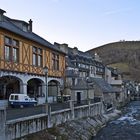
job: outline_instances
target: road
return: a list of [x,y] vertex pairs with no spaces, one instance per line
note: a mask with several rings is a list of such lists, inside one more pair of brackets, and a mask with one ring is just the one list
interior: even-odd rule
[[44,105],[40,105],[40,106],[31,107],[21,108],[10,108],[10,107],[6,109],[6,120],[10,120],[19,118],[31,116],[44,113],[46,112],[45,107]]
[[[46,109],[46,105],[44,104],[45,105],[40,105],[33,107],[16,108],[14,108],[8,107],[6,110],[6,120],[18,119],[19,118],[31,116],[41,114],[43,114],[47,112]],[[51,106],[51,110],[52,112],[55,111],[66,109],[70,108],[70,104],[69,102],[65,102],[63,103],[54,103],[48,104]],[[85,100],[77,104],[75,101],[74,106],[74,107],[79,106],[87,105],[88,104],[87,100]],[[91,103],[94,103],[99,101],[91,101]]]
[[[47,113],[46,105],[37,105],[39,106],[31,107],[18,108],[14,108],[8,107],[6,110],[6,120],[18,119],[19,118],[31,116],[41,114]],[[70,108],[69,103],[70,102],[65,102],[67,103],[54,103],[50,104],[51,108],[52,113],[54,111],[65,109]]]

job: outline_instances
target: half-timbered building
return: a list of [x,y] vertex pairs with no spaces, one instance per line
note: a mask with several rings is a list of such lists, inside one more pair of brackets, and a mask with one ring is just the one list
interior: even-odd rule
[[[9,95],[12,93],[19,93],[28,94],[29,96],[37,98],[39,103],[45,103],[45,101],[52,102],[56,101],[58,95],[61,87],[62,87],[63,83],[65,64],[65,54],[60,49],[41,37],[32,31],[32,19],[28,22],[12,19],[4,15],[5,11],[0,8],[0,100],[8,99]],[[48,72],[44,74],[43,68],[47,66]]]

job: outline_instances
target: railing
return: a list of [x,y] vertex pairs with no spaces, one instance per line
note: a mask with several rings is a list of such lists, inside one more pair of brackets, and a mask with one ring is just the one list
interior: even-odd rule
[[[44,114],[47,113],[46,106],[46,104],[42,105],[39,105],[35,107],[26,107],[21,109],[19,108],[9,108],[9,106],[6,110],[7,114],[7,120],[10,120],[24,117],[36,115],[40,114]],[[70,101],[66,101],[68,102],[58,103],[52,103],[48,104],[51,106],[51,112],[59,111],[61,110],[70,109]],[[74,107],[88,105],[90,104],[88,103],[93,104],[101,101],[98,99],[99,100],[95,99],[91,99],[89,100],[83,100],[80,102],[78,102],[74,101]]]

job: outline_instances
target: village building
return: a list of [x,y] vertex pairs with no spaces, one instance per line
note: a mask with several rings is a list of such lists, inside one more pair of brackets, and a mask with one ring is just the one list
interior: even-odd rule
[[65,53],[60,50],[60,49],[49,42],[43,38],[33,32],[33,28],[32,19],[27,22],[20,20],[10,18],[4,15],[5,11],[0,8],[0,101],[6,100],[7,101],[11,93],[27,94],[31,97],[35,97],[38,101],[39,105],[46,102],[53,102],[57,101],[57,95],[60,94],[60,89],[63,85],[63,82],[65,70]]
[[60,49],[66,53],[66,70],[65,75],[64,94],[70,95],[72,100],[76,101],[77,103],[81,103],[86,100],[94,101],[104,101],[106,105],[113,105],[115,102],[115,95],[117,91],[108,83],[105,80],[105,67],[100,58],[96,52],[94,56],[92,56],[89,54],[78,50],[78,48],[74,47],[75,48],[71,48],[66,44],[64,44],[54,43],[54,45],[59,47]]

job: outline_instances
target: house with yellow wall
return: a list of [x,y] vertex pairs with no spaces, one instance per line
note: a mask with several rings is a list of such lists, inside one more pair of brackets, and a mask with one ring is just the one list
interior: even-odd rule
[[6,16],[4,10],[0,9],[0,101],[7,100],[12,92],[13,93],[26,94],[37,99],[39,104],[47,102],[53,102],[57,101],[57,96],[59,93],[62,86],[63,88],[63,82],[65,66],[65,53],[60,50],[60,49],[49,42],[43,38],[33,32],[33,24],[31,19],[27,22],[20,20],[10,18]]

